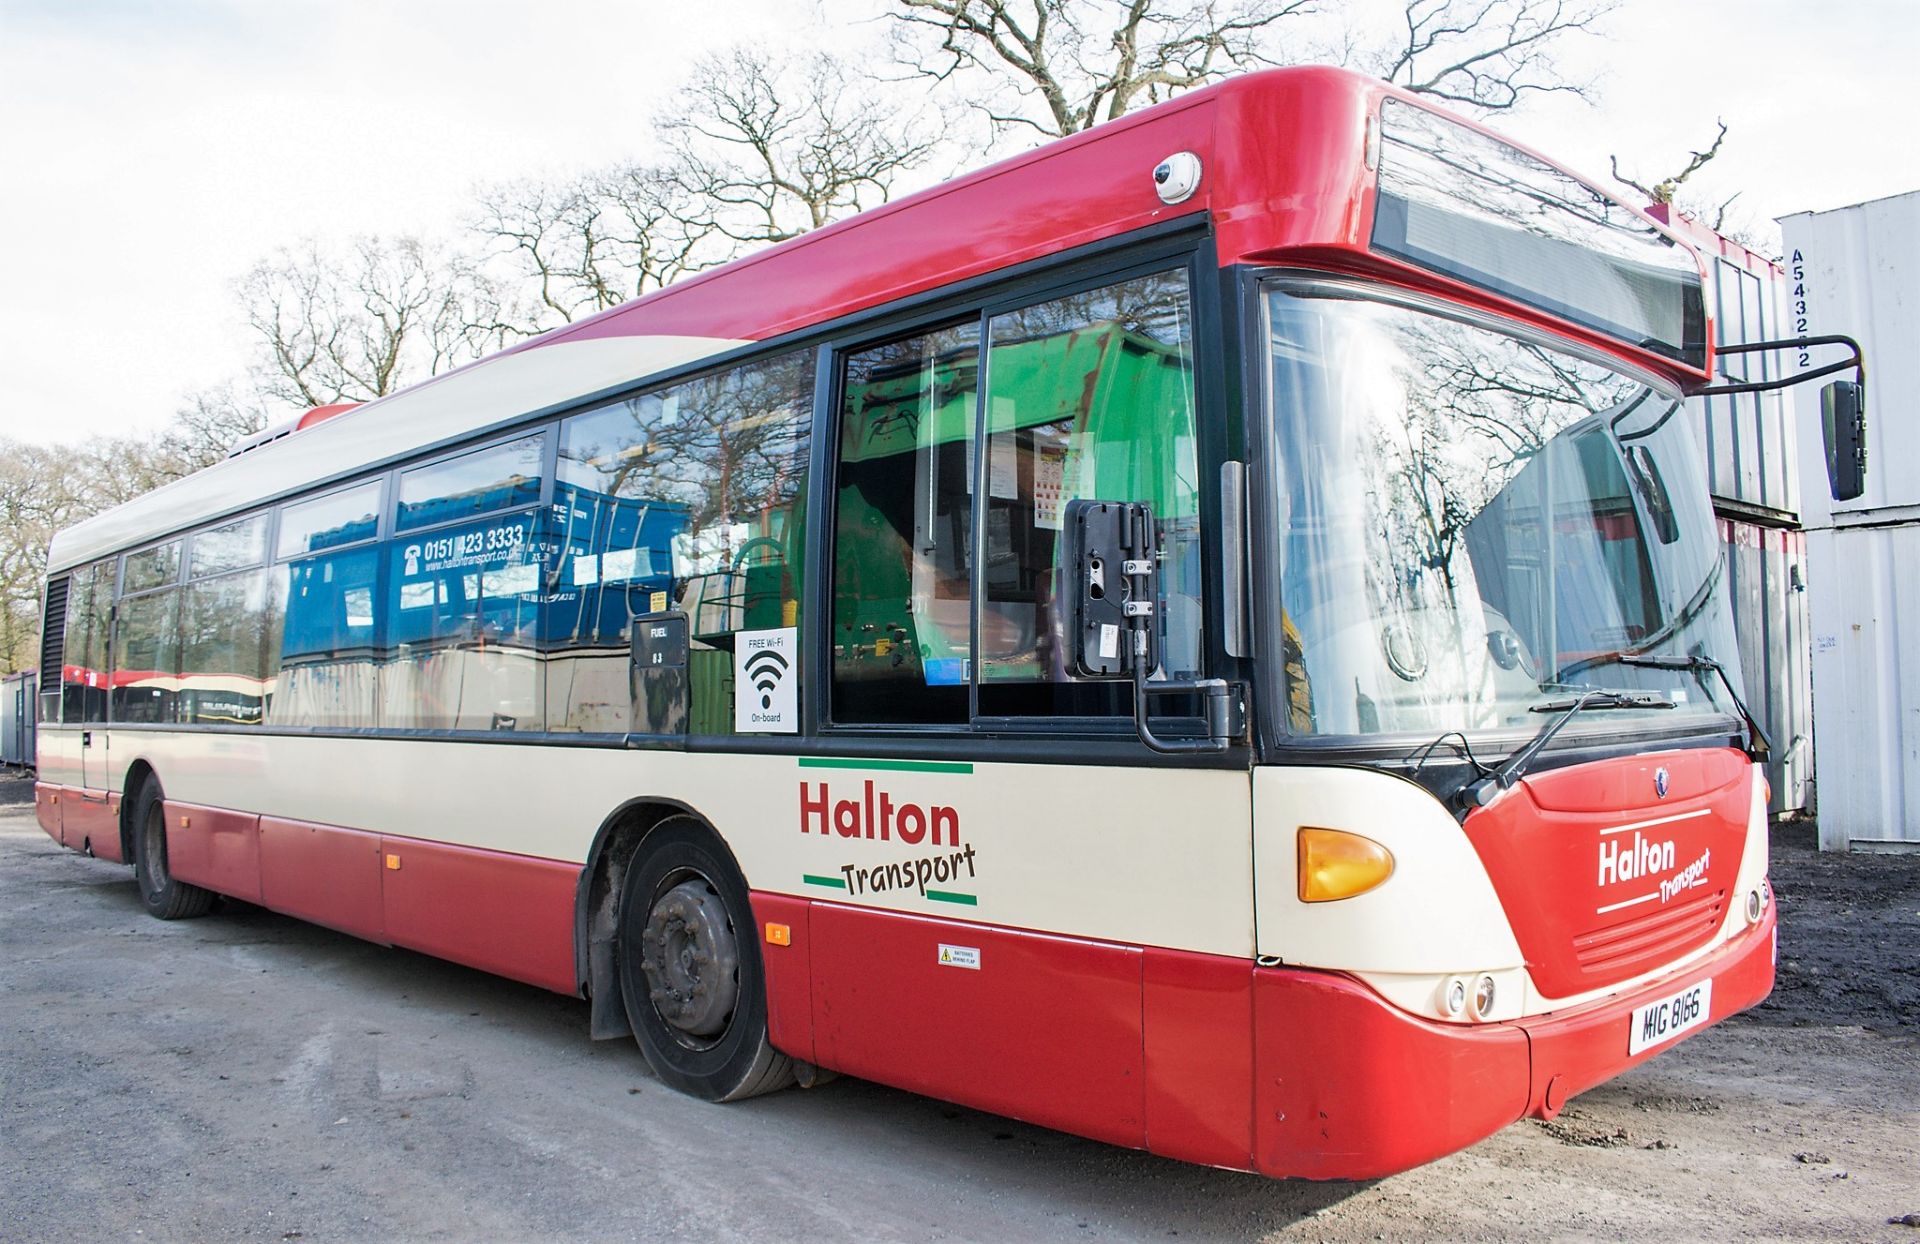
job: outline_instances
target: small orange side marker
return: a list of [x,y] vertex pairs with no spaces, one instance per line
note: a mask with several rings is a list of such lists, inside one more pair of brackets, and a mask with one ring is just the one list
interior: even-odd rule
[[389,870],[399,870],[401,867],[401,861],[399,856],[395,854],[387,854],[385,857],[385,867]]
[[791,933],[790,926],[780,923],[768,922],[765,927],[765,939],[769,944],[788,947],[791,943]]
[[181,818],[181,828],[186,829],[191,828],[191,820],[190,816],[184,815]]

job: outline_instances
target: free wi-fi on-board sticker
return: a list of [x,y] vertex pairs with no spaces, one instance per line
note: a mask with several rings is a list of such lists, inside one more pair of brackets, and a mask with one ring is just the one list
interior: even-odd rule
[[736,632],[734,655],[735,731],[741,733],[797,733],[797,627]]

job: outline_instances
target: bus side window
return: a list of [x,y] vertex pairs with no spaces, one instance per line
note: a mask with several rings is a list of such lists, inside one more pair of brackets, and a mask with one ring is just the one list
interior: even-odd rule
[[118,624],[114,648],[115,687],[113,693],[113,712],[115,721],[146,723],[175,722],[179,680],[179,609],[181,589],[169,587],[122,599],[118,608]]
[[368,727],[375,724],[375,686],[379,661],[376,603],[379,596],[379,549],[371,543],[377,531],[382,482],[376,479],[283,508],[268,593],[276,603],[269,620],[279,631],[269,650],[268,721],[275,726]]
[[70,580],[63,675],[63,721],[68,722],[103,722],[107,719],[109,667],[108,648],[108,618],[113,594],[117,560],[109,560],[74,570]]
[[272,650],[278,641],[277,602],[269,597],[270,572],[265,565],[270,514],[259,513],[192,535],[188,544],[188,585],[179,592],[178,698],[173,719],[194,724],[259,725],[265,720],[273,665]]
[[386,566],[383,625],[384,660],[378,667],[376,725],[395,729],[527,732],[546,729],[545,667],[536,637],[543,569],[538,502],[548,433],[544,431],[407,469],[399,475],[395,538],[384,546]]
[[980,616],[980,711],[983,716],[1050,714],[1087,716],[1131,714],[1131,690],[1121,684],[1067,681],[1062,620],[1054,605],[1060,580],[1064,507],[1073,498],[1149,502],[1166,535],[1158,582],[1165,604],[1161,621],[1163,668],[1169,677],[1197,677],[1201,661],[1202,610],[1191,316],[1186,273],[1175,269],[999,314],[989,324],[987,423],[987,516]]
[[183,541],[174,540],[127,555],[123,564],[112,657],[114,672],[111,711],[114,721],[160,723],[176,721],[178,658],[178,585],[182,563]]
[[674,611],[689,619],[687,730],[697,735],[734,732],[734,647],[739,633],[801,625],[806,474],[811,431],[814,354],[807,350],[744,364],[582,413],[563,422],[548,539],[557,551],[542,609],[541,638],[548,658],[548,715],[551,730],[620,733],[645,727],[634,714],[629,683],[630,631],[635,616]]
[[972,633],[971,607],[974,429],[977,412],[979,356],[977,324],[971,322],[867,348],[848,356],[843,365],[833,558],[832,717],[841,724],[955,722],[967,721]]

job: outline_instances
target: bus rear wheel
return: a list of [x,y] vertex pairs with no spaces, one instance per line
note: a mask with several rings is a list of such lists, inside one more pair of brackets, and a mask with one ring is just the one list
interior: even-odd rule
[[140,786],[133,813],[135,872],[142,902],[149,914],[164,920],[199,917],[209,910],[215,897],[212,891],[173,878],[168,867],[165,816],[162,793],[157,781],[148,780]]
[[678,1090],[714,1102],[739,1100],[782,1088],[794,1081],[792,1060],[772,1048],[768,1038],[764,977],[745,880],[711,830],[691,818],[673,818],[655,827],[642,843],[626,875],[620,910],[618,944],[619,973],[626,1012],[642,1053],[661,1081]]

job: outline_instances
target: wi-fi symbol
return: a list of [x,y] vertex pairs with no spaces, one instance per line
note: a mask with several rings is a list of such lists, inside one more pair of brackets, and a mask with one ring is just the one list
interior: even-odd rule
[[778,686],[788,669],[790,663],[776,651],[764,650],[749,658],[745,666],[745,671],[754,688],[761,693],[762,709],[771,709],[771,694]]

